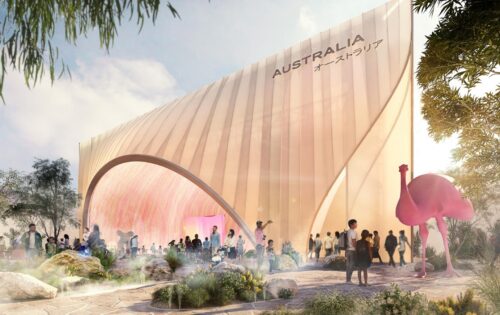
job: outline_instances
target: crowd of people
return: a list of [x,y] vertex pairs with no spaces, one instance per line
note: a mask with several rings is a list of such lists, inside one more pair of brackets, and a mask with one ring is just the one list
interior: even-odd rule
[[[345,251],[346,265],[346,282],[351,284],[353,271],[358,270],[359,284],[366,286],[368,282],[367,270],[376,258],[380,264],[384,264],[380,255],[381,245],[381,238],[377,230],[371,233],[367,230],[363,229],[358,240],[356,219],[350,219],[348,223],[349,230],[341,232],[327,232],[323,240],[318,232],[314,239],[311,233],[308,243],[308,258],[318,263],[323,249],[325,257],[340,255],[342,250]],[[181,253],[195,260],[212,261],[216,258],[220,261],[221,257],[233,260],[242,257],[245,252],[245,241],[240,234],[237,238],[234,230],[230,229],[223,243],[217,226],[213,226],[211,234],[202,240],[197,233],[192,240],[190,236],[182,237],[177,243],[174,239],[164,248],[160,245],[152,244],[148,251],[145,246],[139,247],[139,236],[132,232],[126,233],[118,233],[121,237],[118,243],[117,252],[121,258],[134,258],[138,255],[164,255],[170,250]],[[30,259],[44,255],[48,258],[62,251],[71,249],[90,255],[93,250],[102,249],[107,251],[105,242],[101,237],[98,225],[94,225],[92,232],[88,228],[84,228],[83,239],[75,238],[71,245],[70,238],[66,233],[59,241],[54,237],[48,237],[44,246],[42,245],[43,237],[36,229],[36,224],[30,224],[27,231],[19,237],[18,244],[24,248],[26,256]],[[263,230],[273,221],[269,220],[265,223],[259,220],[256,224],[254,235],[256,243],[255,250],[255,255],[257,259],[257,269],[260,270],[266,256],[269,261],[269,272],[272,273],[275,265],[276,256],[272,239],[267,240]],[[406,263],[404,257],[407,248],[410,244],[404,230],[400,230],[397,238],[391,229],[385,239],[384,247],[389,257],[388,265],[396,267],[394,256],[396,249],[399,253],[399,265],[403,267]],[[5,256],[6,250],[5,239],[0,235],[0,253]],[[291,246],[290,242],[285,242],[283,246]],[[495,261],[498,255],[498,241],[496,251]]]

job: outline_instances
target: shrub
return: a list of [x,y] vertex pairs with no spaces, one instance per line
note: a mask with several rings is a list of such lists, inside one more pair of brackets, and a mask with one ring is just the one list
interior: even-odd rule
[[474,296],[473,291],[469,289],[463,295],[461,294],[455,299],[448,297],[447,299],[438,301],[432,301],[429,303],[430,311],[431,311],[438,315],[449,315],[447,314],[456,315],[481,314],[486,313],[484,304],[478,300],[474,300]]
[[244,257],[247,258],[255,258],[257,257],[256,254],[255,250],[249,250],[245,252]]
[[209,293],[206,289],[202,288],[194,288],[196,289],[191,289],[188,293],[185,298],[187,303],[187,305],[197,308],[201,307],[207,303],[210,299],[210,297]]
[[374,298],[369,301],[368,313],[373,315],[377,314],[406,314],[410,315],[415,314],[428,314],[427,309],[428,304],[425,296],[419,293],[413,293],[409,291],[402,291],[396,284],[392,284],[390,288],[383,291],[375,295]]
[[263,283],[261,276],[256,276],[249,272],[243,274],[239,272],[230,271],[221,273],[216,273],[202,270],[198,270],[187,277],[180,283],[173,286],[159,289],[153,293],[153,303],[168,304],[169,305],[173,304],[179,306],[179,308],[183,305],[197,308],[208,305],[214,305],[221,306],[226,305],[236,300],[246,301],[254,301],[255,296],[258,292],[262,292]]
[[232,301],[236,300],[237,294],[232,286],[224,286],[219,288],[214,292],[214,296],[212,297],[214,305],[222,306],[230,304]]
[[437,253],[435,249],[436,248],[430,247],[432,246],[427,246],[426,249],[426,257],[429,258],[437,255]]
[[500,272],[497,268],[488,266],[476,274],[476,278],[473,284],[474,289],[476,289],[478,293],[487,303],[493,310],[495,312],[500,312]]
[[307,302],[305,307],[304,314],[311,315],[331,315],[338,314],[347,315],[356,314],[357,310],[357,298],[353,295],[342,295],[335,293],[331,293],[329,294],[320,294],[316,295],[313,299]]
[[343,271],[347,270],[346,269],[346,258],[343,256],[335,256],[328,262],[324,265],[324,267],[332,270]]
[[185,264],[185,259],[184,255],[179,253],[175,250],[170,248],[164,258],[167,262],[172,271],[173,272],[174,272]]
[[294,291],[290,289],[286,288],[282,288],[278,293],[278,297],[281,299],[290,299],[294,297]]
[[92,256],[97,257],[100,261],[101,264],[106,271],[110,269],[116,260],[116,256],[111,252],[106,249],[97,248],[92,250]]
[[288,315],[299,314],[294,312],[293,312],[287,309],[286,307],[281,306],[277,309],[272,311],[266,311],[261,314],[264,315]]

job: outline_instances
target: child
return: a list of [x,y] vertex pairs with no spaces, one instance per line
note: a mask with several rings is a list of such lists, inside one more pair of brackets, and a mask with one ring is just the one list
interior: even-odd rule
[[53,237],[49,237],[48,242],[46,248],[46,254],[47,258],[49,258],[55,255],[57,251],[56,244],[55,245],[55,240]]
[[[368,275],[367,270],[371,262],[372,256],[370,244],[368,240],[369,236],[369,230],[363,230],[361,234],[361,240],[356,241],[356,258],[355,262],[358,269],[358,277],[360,286],[367,286]],[[361,277],[361,271],[364,275],[364,285],[361,278]]]
[[274,247],[273,249],[273,247],[274,243],[272,239],[268,240],[268,245],[266,249],[269,261],[269,273],[272,273],[275,261]]

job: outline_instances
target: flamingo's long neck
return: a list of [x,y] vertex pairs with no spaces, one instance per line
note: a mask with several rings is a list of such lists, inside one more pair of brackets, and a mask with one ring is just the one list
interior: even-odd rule
[[401,174],[400,178],[401,180],[401,185],[400,196],[402,196],[404,194],[408,194],[408,190],[406,180],[406,172],[402,171]]

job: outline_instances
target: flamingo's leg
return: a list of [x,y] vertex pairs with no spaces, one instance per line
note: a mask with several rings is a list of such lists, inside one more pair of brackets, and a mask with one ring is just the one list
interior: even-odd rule
[[456,275],[457,275],[452,265],[449,251],[448,242],[448,226],[443,217],[436,217],[437,226],[442,236],[443,240],[446,258],[447,264],[447,274],[451,276]]
[[419,225],[419,233],[421,238],[422,244],[422,266],[421,270],[418,274],[417,276],[422,278],[426,276],[426,249],[427,241],[429,233],[426,223],[425,222]]

